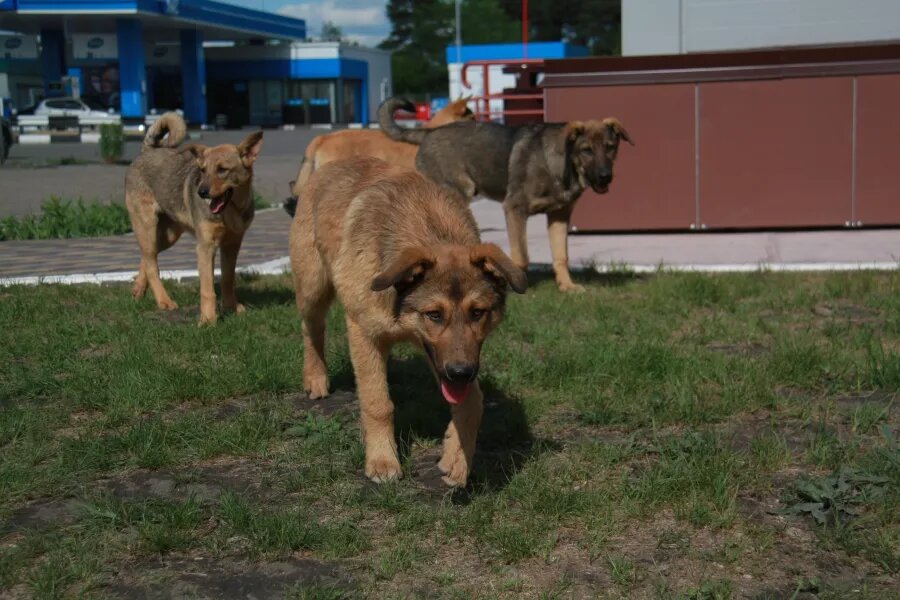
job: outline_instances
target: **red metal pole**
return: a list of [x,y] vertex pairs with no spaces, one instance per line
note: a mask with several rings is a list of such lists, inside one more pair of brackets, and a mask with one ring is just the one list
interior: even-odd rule
[[523,0],[522,5],[522,34],[523,54],[523,58],[527,58],[528,56],[527,48],[528,44],[528,0]]

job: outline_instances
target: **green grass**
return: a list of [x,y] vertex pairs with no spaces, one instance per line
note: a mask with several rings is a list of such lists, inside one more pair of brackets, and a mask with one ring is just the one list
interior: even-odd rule
[[254,190],[253,193],[253,198],[254,208],[258,210],[272,208],[274,205],[258,192]]
[[900,570],[900,418],[900,274],[863,272],[827,275],[751,274],[722,276],[620,273],[586,280],[587,293],[561,297],[550,280],[536,283],[524,297],[511,298],[507,320],[484,346],[482,382],[488,402],[469,488],[445,491],[432,468],[449,414],[423,361],[407,348],[397,348],[389,370],[405,479],[380,487],[365,481],[350,362],[339,308],[330,315],[327,354],[335,394],[325,403],[311,403],[300,391],[301,337],[288,277],[243,277],[237,289],[250,310],[210,328],[196,328],[198,284],[166,284],[181,310],[161,315],[150,301],[133,302],[126,286],[47,286],[0,288],[0,590],[24,597],[118,597],[141,589],[191,589],[198,579],[251,590],[259,597],[314,598],[800,598],[895,598]]
[[40,213],[19,218],[10,216],[0,220],[0,241],[10,240],[55,239],[93,237],[124,234],[132,230],[127,210],[123,204],[113,203],[86,202],[80,198],[76,200],[66,200],[56,197],[52,197],[42,204]]
[[[39,214],[26,216],[21,218],[12,216],[0,219],[0,240],[62,239],[118,235],[129,233],[132,229],[127,209],[120,203],[101,203],[97,201],[88,202],[83,199],[66,200],[54,196],[43,203]],[[272,204],[258,193],[254,192],[253,197],[254,205],[257,210],[271,208]]]

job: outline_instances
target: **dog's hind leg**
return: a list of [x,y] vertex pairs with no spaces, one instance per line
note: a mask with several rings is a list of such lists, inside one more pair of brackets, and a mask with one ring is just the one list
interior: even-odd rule
[[304,388],[312,400],[327,396],[329,392],[329,383],[325,353],[325,334],[327,313],[334,296],[333,288],[329,285],[316,298],[307,298],[302,309],[303,315],[304,358],[303,369],[303,378]]
[[155,213],[155,203],[148,192],[148,196],[134,197],[133,193],[126,198],[134,232],[141,251],[141,260],[139,270],[131,292],[135,298],[142,298],[149,284],[158,307],[164,310],[176,310],[178,305],[168,296],[159,275],[158,254],[177,240],[182,232],[169,219]]
[[387,360],[389,348],[379,344],[368,336],[358,324],[348,317],[347,326],[351,358],[354,368],[361,411],[361,424],[365,448],[365,474],[374,481],[378,483],[402,477],[402,470],[398,459],[396,441],[394,435],[394,407],[389,394],[387,379]]
[[465,486],[472,468],[478,430],[482,419],[483,411],[483,395],[477,380],[472,385],[468,397],[461,403],[451,407],[451,421],[445,433],[442,457],[438,464],[438,468],[444,475],[443,480],[448,486],[461,487]]
[[[334,287],[319,253],[315,248],[311,231],[297,227],[295,221],[295,227],[291,232],[291,264],[294,275],[294,292],[297,302],[297,308],[303,320],[303,388],[311,399],[323,398],[328,395],[328,367],[325,363],[325,323],[331,303],[334,299]],[[306,214],[299,217],[303,219],[312,217]]]

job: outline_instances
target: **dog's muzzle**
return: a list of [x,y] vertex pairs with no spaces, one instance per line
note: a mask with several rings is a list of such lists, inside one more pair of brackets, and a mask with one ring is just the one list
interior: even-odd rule
[[209,209],[214,214],[219,214],[225,207],[231,199],[233,195],[233,189],[229,189],[225,192],[217,197],[209,197],[208,192],[205,198],[209,200]]

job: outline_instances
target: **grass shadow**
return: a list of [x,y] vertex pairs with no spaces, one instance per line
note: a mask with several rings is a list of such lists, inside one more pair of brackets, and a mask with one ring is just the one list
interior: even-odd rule
[[[238,285],[236,293],[240,302],[251,308],[255,307],[260,308],[272,306],[295,305],[295,295],[293,289],[283,287],[261,288],[251,287],[246,285],[242,286]],[[220,292],[217,292],[217,297],[221,297]]]
[[[480,376],[485,406],[484,415],[479,432],[474,466],[467,488],[452,491],[444,484],[436,465],[440,457],[443,437],[450,420],[450,405],[443,399],[424,357],[416,355],[412,357],[392,357],[388,365],[389,390],[395,407],[394,421],[401,463],[411,465],[412,479],[428,496],[443,497],[449,493],[453,503],[465,504],[477,496],[502,490],[517,471],[532,458],[556,446],[548,440],[537,440],[533,438],[521,399],[509,395],[497,386],[489,376]],[[333,393],[343,390],[355,390],[355,381],[351,365],[348,361],[343,367],[329,374]],[[426,452],[417,449],[413,457],[413,446],[426,446]]]
[[[489,376],[481,376],[480,381],[484,397],[484,415],[479,432],[474,466],[467,488],[453,492],[451,498],[454,503],[466,503],[477,495],[494,492],[505,487],[512,475],[538,451],[546,446],[533,438],[521,400],[507,394],[495,384]],[[443,399],[424,357],[417,356],[413,358],[392,360],[389,366],[389,377],[391,393],[395,403],[395,423],[402,462],[409,458],[413,442],[420,441],[434,447],[420,462],[419,483],[428,491],[443,495],[448,490],[441,480],[436,464],[439,458],[444,434],[451,418],[449,404]]]
[[[634,283],[648,280],[651,276],[650,274],[633,272],[626,269],[603,272],[599,272],[591,266],[570,270],[572,279],[577,284],[588,286],[611,287],[619,287]],[[529,285],[534,285],[545,282],[555,282],[555,275],[550,265],[540,264],[530,266],[527,273]]]

